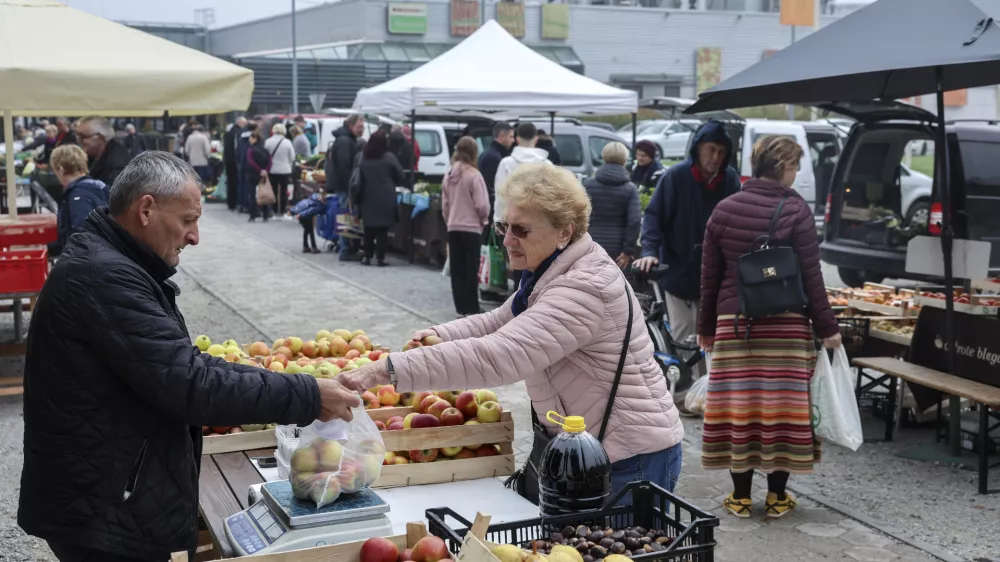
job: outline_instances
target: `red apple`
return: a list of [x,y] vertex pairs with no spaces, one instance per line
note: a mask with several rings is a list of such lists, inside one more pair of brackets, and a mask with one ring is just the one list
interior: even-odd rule
[[475,452],[476,457],[496,456],[500,453],[497,450],[495,445],[485,444],[487,445],[481,445]]
[[[433,396],[433,393],[428,391],[421,391],[414,394],[412,401],[412,406],[414,410],[418,410],[419,406],[424,399],[429,396]],[[418,413],[423,413],[422,411]]]
[[436,402],[441,401],[439,397],[433,395],[429,395],[422,399],[419,405],[416,409],[419,413],[427,413],[427,409]]
[[272,361],[281,363],[283,366],[287,367],[289,361],[288,357],[290,356],[281,353],[277,353],[273,356]]
[[391,416],[386,422],[387,425],[391,424],[398,421],[398,422],[402,423],[405,419],[401,416]]
[[461,412],[457,408],[451,407],[446,409],[441,413],[440,420],[442,426],[453,426],[462,425],[465,421]]
[[302,345],[301,352],[304,356],[312,358],[318,356],[318,344],[314,341],[311,340],[306,342]]
[[249,348],[249,355],[254,356],[265,356],[269,355],[270,351],[266,343],[257,341],[251,344]]
[[365,541],[360,551],[360,562],[398,562],[399,552],[397,545],[388,539],[380,537],[374,537]]
[[440,398],[449,402],[450,405],[454,406],[456,402],[457,396],[459,395],[459,391],[436,391],[434,394]]
[[367,391],[362,394],[362,398],[364,402],[365,409],[375,409],[380,407],[380,403],[377,397],[372,392]]
[[438,457],[439,450],[435,448],[433,449],[411,450],[410,449],[409,454],[410,459],[414,462],[421,463],[432,462]]
[[412,557],[414,562],[439,562],[440,560],[449,559],[450,555],[446,544],[441,538],[434,536],[426,536],[418,541],[414,546],[412,550]]
[[339,357],[330,362],[331,363],[341,369],[342,369],[347,365],[348,361],[348,360],[342,357]]
[[347,360],[351,360],[359,358],[362,354],[356,349],[351,349],[345,353],[344,358]]
[[375,423],[376,426],[379,431],[386,431],[386,425],[382,421],[376,420]]
[[398,421],[396,422],[390,423],[387,427],[388,432],[389,431],[393,431],[402,430],[404,429],[404,425],[402,421]]
[[[427,428],[432,427],[438,427],[440,424],[440,420],[431,414],[417,414],[412,419],[409,426],[413,429]],[[404,426],[405,428],[405,421]]]
[[453,408],[448,401],[439,399],[439,400],[428,407],[426,413],[432,415],[436,417],[440,420],[442,415],[444,411]]
[[373,350],[367,353],[368,359],[369,359],[373,361],[377,361],[383,354],[384,353],[380,350]]
[[491,401],[487,401],[487,402],[480,404],[477,413],[477,420],[481,423],[494,423],[500,421],[502,411],[502,407],[497,402]]
[[399,558],[399,562],[412,562],[412,549],[407,548],[401,553]]
[[458,395],[455,402],[455,407],[464,415],[466,419],[475,419],[478,411],[479,403],[475,393],[469,391],[465,391]]
[[469,459],[476,458],[476,454],[473,451],[463,448],[464,449],[453,457],[455,459]]
[[389,406],[394,406],[398,404],[400,400],[400,395],[395,390],[392,385],[385,385],[378,389],[378,398],[381,404]]
[[337,479],[340,484],[341,491],[345,493],[354,493],[359,491],[365,486],[365,469],[358,461],[346,459],[341,462],[339,473],[337,471]]

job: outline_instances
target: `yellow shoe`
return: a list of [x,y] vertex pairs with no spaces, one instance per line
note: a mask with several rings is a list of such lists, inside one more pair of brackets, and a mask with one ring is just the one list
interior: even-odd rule
[[723,500],[723,507],[734,516],[741,518],[747,518],[751,517],[752,499],[736,499],[733,492]]
[[765,503],[765,512],[768,518],[780,518],[792,511],[797,505],[795,498],[791,494],[786,492],[786,499],[779,501],[775,493],[768,493]]

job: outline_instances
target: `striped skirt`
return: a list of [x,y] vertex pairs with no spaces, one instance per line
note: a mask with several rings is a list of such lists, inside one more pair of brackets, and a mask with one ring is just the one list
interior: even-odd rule
[[734,330],[733,315],[719,315],[711,362],[702,445],[702,467],[706,469],[728,469],[736,473],[756,469],[763,472],[784,471],[796,474],[810,473],[820,458],[819,441],[814,439],[811,417],[809,383],[815,367],[816,355],[809,319],[799,314],[783,314],[753,320],[748,340],[746,319],[740,319],[738,336]]

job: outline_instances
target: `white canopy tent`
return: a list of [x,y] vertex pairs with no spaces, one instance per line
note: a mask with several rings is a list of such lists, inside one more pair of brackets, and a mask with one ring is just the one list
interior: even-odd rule
[[[253,88],[253,72],[203,53],[128,27],[71,8],[54,0],[0,0],[0,108],[3,112],[10,217],[16,218],[16,189],[14,185],[13,116],[77,116],[95,114],[105,116],[158,116],[166,112],[176,115],[205,115],[245,109],[249,106]],[[45,30],[46,36],[66,39],[62,41],[38,41],[38,30]]]
[[494,20],[490,20],[473,34],[448,51],[411,72],[374,87],[358,91],[353,110],[363,113],[378,113],[395,115],[500,117],[506,115],[613,115],[637,112],[638,96],[634,91],[618,89],[574,72],[537,53],[512,36]]

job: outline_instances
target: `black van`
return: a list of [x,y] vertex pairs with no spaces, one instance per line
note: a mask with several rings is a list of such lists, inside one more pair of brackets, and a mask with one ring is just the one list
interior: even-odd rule
[[[915,236],[939,233],[938,182],[934,180],[932,194],[914,193],[909,182],[918,162],[928,175],[933,175],[936,117],[924,109],[899,102],[873,102],[860,104],[841,103],[818,105],[819,109],[847,116],[857,121],[850,131],[834,172],[827,201],[824,240],[820,247],[822,260],[838,267],[841,280],[849,286],[860,286],[867,281],[878,282],[886,278],[926,279],[905,271],[907,242]],[[954,228],[958,238],[991,242],[1000,241],[1000,127],[996,122],[980,121],[950,122],[946,128],[949,152]],[[989,267],[992,275],[1000,270],[1000,244],[991,250]]]

